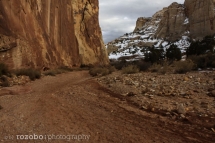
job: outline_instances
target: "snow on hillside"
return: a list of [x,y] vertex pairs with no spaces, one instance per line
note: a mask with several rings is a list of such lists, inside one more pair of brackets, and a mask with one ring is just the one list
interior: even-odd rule
[[[159,39],[155,36],[161,20],[161,16],[160,18],[161,13],[157,12],[148,23],[147,21],[144,26],[136,31],[135,32],[127,33],[111,42],[106,45],[107,49],[109,52],[109,59],[117,59],[123,56],[131,56],[136,55],[136,57],[141,58],[139,57],[144,57],[144,53],[140,51],[144,51],[144,48],[153,46],[156,48],[163,48],[165,51],[172,44],[174,44],[178,46],[178,48],[180,48],[183,54],[185,52],[186,48],[190,46],[189,37],[185,35],[189,35],[189,31],[186,31],[182,37],[181,35],[181,38],[174,42],[165,41],[164,39]],[[186,18],[184,22],[184,24],[188,24],[190,19]],[[114,48],[112,49],[108,48],[110,47]]]
[[[117,50],[114,51],[109,54],[109,59],[117,59],[123,56],[130,56],[135,55],[138,57],[144,57],[144,53],[140,51],[146,47],[150,47],[153,46],[157,48],[163,48],[165,51],[171,44],[175,44],[176,45],[181,49],[182,53],[185,53],[186,48],[190,46],[189,37],[187,36],[182,36],[181,39],[178,40],[172,43],[164,40],[165,39],[160,39],[154,38],[154,36],[158,27],[156,26],[151,26],[147,27],[147,26],[143,29],[136,33],[131,32],[133,33],[124,34],[126,35],[120,37],[114,41],[108,44],[114,45],[113,46],[117,47]],[[105,46],[108,48],[108,45]],[[190,32],[188,31],[187,31],[188,33]]]

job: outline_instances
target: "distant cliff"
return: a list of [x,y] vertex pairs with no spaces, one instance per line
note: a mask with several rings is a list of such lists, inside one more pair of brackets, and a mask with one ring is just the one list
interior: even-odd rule
[[[159,22],[159,26],[155,34],[155,37],[169,39],[167,40],[173,41],[179,38],[181,38],[182,35],[186,35],[192,37],[190,38],[195,38],[200,39],[208,35],[211,35],[215,33],[215,21],[214,0],[185,0],[184,4],[179,4],[175,2],[173,3],[168,7],[161,10],[162,14],[161,17],[161,21]],[[135,33],[137,28],[140,29],[147,23],[145,22],[141,23],[141,21],[148,21],[149,18],[145,18],[142,20],[143,18],[138,18],[137,23],[135,30]]]
[[98,0],[21,0],[0,0],[0,61],[7,64],[12,68],[32,67],[39,68],[46,67],[69,66],[76,66],[94,64],[98,64],[103,65],[108,64],[108,57],[103,43],[101,31],[98,21]]
[[185,0],[184,4],[180,4],[173,2],[170,6],[166,7],[161,10],[157,12],[150,18],[141,17],[137,19],[136,26],[133,32],[128,33],[122,36],[107,44],[107,49],[109,54],[109,58],[118,58],[122,56],[128,56],[135,55],[139,58],[144,57],[144,48],[153,46],[157,48],[164,48],[164,49],[168,48],[172,44],[178,45],[176,46],[181,49],[181,50],[184,55],[186,50],[190,45],[191,40],[201,40],[206,36],[215,34],[215,0]]

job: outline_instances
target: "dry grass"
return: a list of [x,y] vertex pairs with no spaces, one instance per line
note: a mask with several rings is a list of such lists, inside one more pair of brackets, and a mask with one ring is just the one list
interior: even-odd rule
[[175,73],[183,74],[193,70],[195,68],[195,64],[190,60],[185,60],[187,61],[175,61],[173,64],[173,65],[175,69]]
[[131,74],[138,73],[139,72],[139,68],[135,65],[130,65],[126,67],[123,67],[122,69],[122,73],[125,74]]
[[89,70],[89,74],[93,76],[104,76],[110,74],[115,71],[116,71],[115,67],[111,66],[107,67],[96,67],[92,68]]

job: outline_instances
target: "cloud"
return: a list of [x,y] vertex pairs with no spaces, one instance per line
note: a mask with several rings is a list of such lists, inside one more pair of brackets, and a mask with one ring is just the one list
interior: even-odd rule
[[140,17],[150,17],[156,12],[164,7],[168,7],[171,3],[175,2],[175,1],[179,3],[184,3],[184,0],[153,0],[149,2],[148,0],[99,0],[99,4],[100,8],[99,17],[100,25],[102,30],[103,36],[105,43],[109,42],[126,33],[132,32],[134,30],[136,23],[137,18]]

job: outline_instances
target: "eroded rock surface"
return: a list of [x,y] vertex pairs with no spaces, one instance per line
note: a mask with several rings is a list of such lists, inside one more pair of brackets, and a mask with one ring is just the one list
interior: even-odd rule
[[84,0],[80,1],[74,0],[54,0],[56,1],[48,0],[44,1],[40,0],[25,0],[27,1],[19,0],[0,0],[0,61],[8,64],[10,68],[32,67],[43,68],[41,67],[76,66],[92,64],[108,64],[108,58],[104,46],[98,20],[98,0]]

